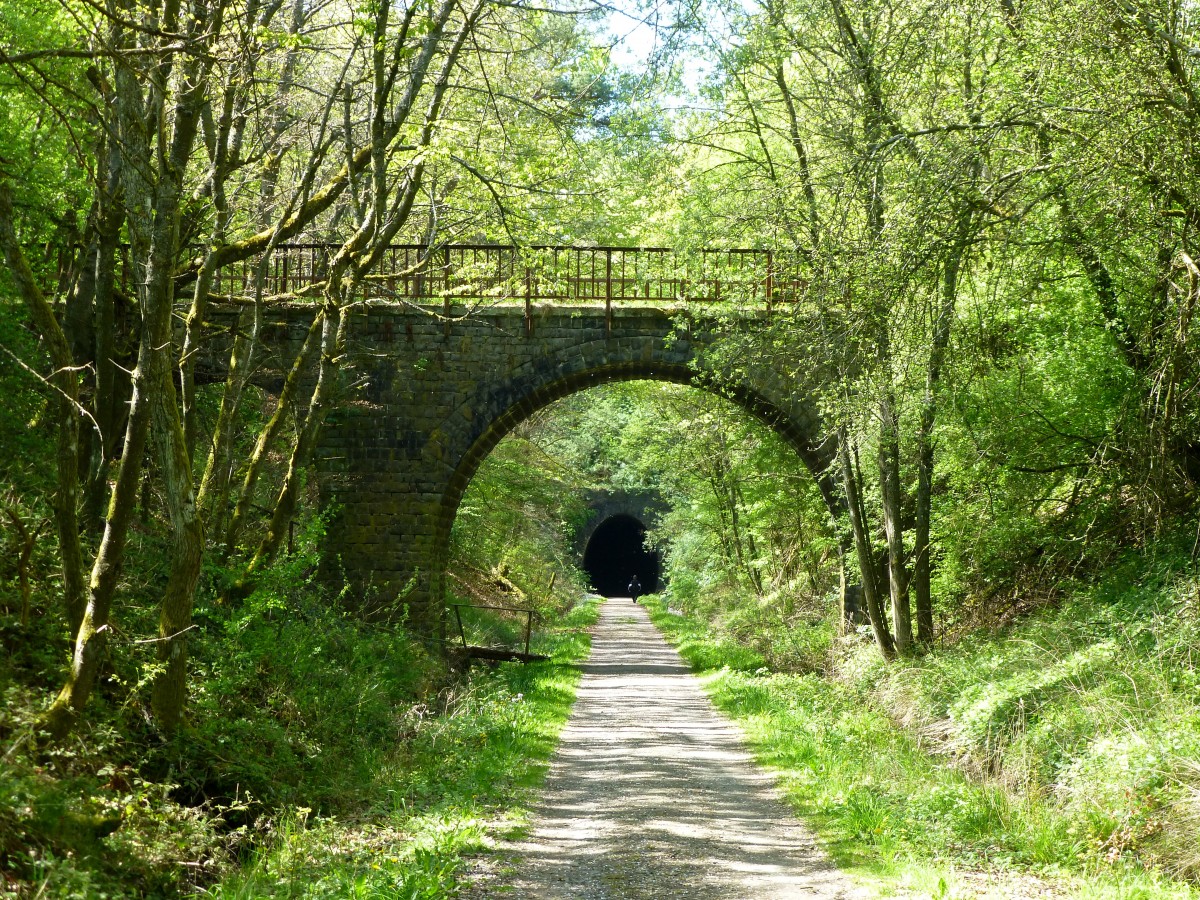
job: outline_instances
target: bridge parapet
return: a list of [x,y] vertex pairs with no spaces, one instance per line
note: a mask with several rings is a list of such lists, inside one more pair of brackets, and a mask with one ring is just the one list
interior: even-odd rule
[[[808,283],[797,274],[800,267],[769,250],[743,248],[686,250],[664,248],[473,245],[429,247],[422,245],[392,245],[381,250],[357,285],[358,299],[425,304],[524,305],[528,316],[537,304],[576,305],[683,304],[742,303],[769,309],[776,304],[794,302],[803,296]],[[263,291],[268,297],[303,296],[319,293],[326,280],[329,261],[337,245],[291,244],[276,247],[267,265]],[[248,261],[219,271],[213,288],[219,296],[244,296],[251,293],[253,265]]]

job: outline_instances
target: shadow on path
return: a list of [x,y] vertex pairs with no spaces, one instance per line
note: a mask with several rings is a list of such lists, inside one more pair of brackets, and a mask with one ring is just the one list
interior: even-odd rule
[[510,848],[518,860],[515,874],[505,885],[495,881],[471,896],[502,896],[543,900],[578,897],[587,900],[665,900],[774,900],[780,898],[846,898],[859,895],[848,879],[828,864],[810,835],[772,793],[770,778],[753,768],[737,729],[717,713],[681,659],[652,626],[644,609],[624,599],[612,599],[603,605],[574,709],[562,737],[527,839]]

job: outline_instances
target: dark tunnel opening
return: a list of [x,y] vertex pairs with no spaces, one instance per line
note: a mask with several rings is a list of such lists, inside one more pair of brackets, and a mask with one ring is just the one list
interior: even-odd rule
[[628,586],[635,573],[642,586],[642,593],[652,593],[659,590],[660,558],[658,553],[645,547],[645,526],[638,519],[627,515],[615,515],[602,522],[591,536],[585,549],[583,563],[594,589],[603,596],[628,596]]

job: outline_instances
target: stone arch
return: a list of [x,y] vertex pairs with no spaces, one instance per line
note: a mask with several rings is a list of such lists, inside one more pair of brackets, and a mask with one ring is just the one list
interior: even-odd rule
[[646,491],[630,492],[619,490],[612,491],[603,489],[593,494],[589,494],[587,504],[591,516],[575,533],[573,543],[574,550],[581,558],[595,530],[608,518],[618,515],[628,516],[648,525],[660,514],[667,511],[667,505],[655,491]]
[[[815,356],[811,371],[783,376],[765,365],[742,372],[722,369],[707,352],[719,338],[704,322],[677,311],[643,307],[607,310],[582,307],[547,308],[530,320],[519,307],[456,311],[445,320],[399,305],[385,303],[349,320],[345,372],[353,373],[355,390],[332,411],[315,457],[320,504],[330,512],[325,575],[352,588],[349,595],[373,616],[406,620],[433,640],[444,634],[444,587],[451,528],[464,492],[479,465],[506,433],[534,412],[567,395],[601,384],[641,379],[687,384],[728,398],[784,437],[813,473],[834,519],[841,519],[841,498],[832,470],[836,447],[805,384],[819,384],[825,377]],[[301,340],[311,320],[311,307],[285,310],[275,342]],[[845,613],[852,613],[852,591],[844,588]],[[843,553],[849,544],[841,533]]]
[[[406,617],[414,629],[434,639],[443,633],[445,567],[451,528],[464,491],[481,461],[516,424],[544,406],[577,391],[611,382],[645,379],[692,385],[731,400],[788,440],[815,477],[833,519],[842,520],[843,505],[833,469],[836,451],[834,436],[825,432],[815,400],[804,387],[824,381],[825,347],[800,376],[774,372],[767,363],[742,372],[726,371],[707,354],[722,338],[694,309],[660,308],[650,303],[614,308],[544,304],[534,316],[516,303],[483,308],[441,307],[434,313],[405,304],[373,303],[345,319],[347,346],[343,369],[353,389],[331,412],[314,455],[319,502],[330,515],[323,569],[326,578],[351,588],[349,595],[368,615],[395,619]],[[277,307],[262,332],[267,359],[259,378],[280,378],[309,331],[315,307],[306,303]],[[221,323],[197,364],[211,375],[223,373],[241,309],[217,304],[210,310],[212,321]],[[857,589],[843,579],[843,618],[856,620]],[[844,574],[851,541],[839,524]]]
[[483,386],[461,404],[447,422],[443,434],[464,436],[463,442],[443,441],[429,448],[426,463],[452,467],[437,513],[430,549],[429,589],[431,601],[441,606],[452,526],[463,496],[478,467],[505,435],[534,413],[560,399],[586,389],[620,381],[649,380],[688,385],[727,398],[782,436],[797,452],[817,482],[832,516],[838,519],[841,502],[831,470],[834,450],[833,438],[820,432],[820,418],[807,397],[796,398],[772,373],[763,373],[756,382],[727,379],[695,362],[691,347],[683,341],[664,351],[660,341],[631,342],[618,354],[606,340],[580,346],[568,360],[557,362],[544,358],[529,361],[500,382]]

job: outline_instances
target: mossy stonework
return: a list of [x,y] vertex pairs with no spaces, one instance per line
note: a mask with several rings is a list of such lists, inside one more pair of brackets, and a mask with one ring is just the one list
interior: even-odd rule
[[[761,366],[746,375],[731,378],[706,363],[705,351],[713,341],[700,320],[657,308],[614,309],[567,307],[538,310],[528,319],[522,307],[496,307],[483,311],[451,310],[450,318],[408,305],[374,304],[351,314],[342,369],[347,390],[326,425],[316,459],[322,504],[333,512],[327,556],[354,587],[354,593],[373,609],[405,610],[412,624],[432,636],[441,632],[444,571],[451,527],[462,495],[479,464],[506,433],[537,410],[572,393],[610,382],[646,379],[696,385],[726,395],[781,433],[796,449],[817,478],[830,509],[837,512],[840,496],[828,473],[834,444],[823,431],[810,386]],[[267,352],[289,360],[304,339],[314,308],[299,305],[275,311],[260,333]],[[218,342],[208,348],[207,362],[218,371],[225,356]],[[262,371],[281,370],[267,361]],[[223,309],[215,317],[236,315]]]
[[576,533],[573,544],[575,552],[582,558],[589,542],[599,526],[614,516],[627,516],[648,525],[656,518],[669,511],[669,506],[659,493],[617,490],[599,490],[589,493],[586,499],[589,519]]

